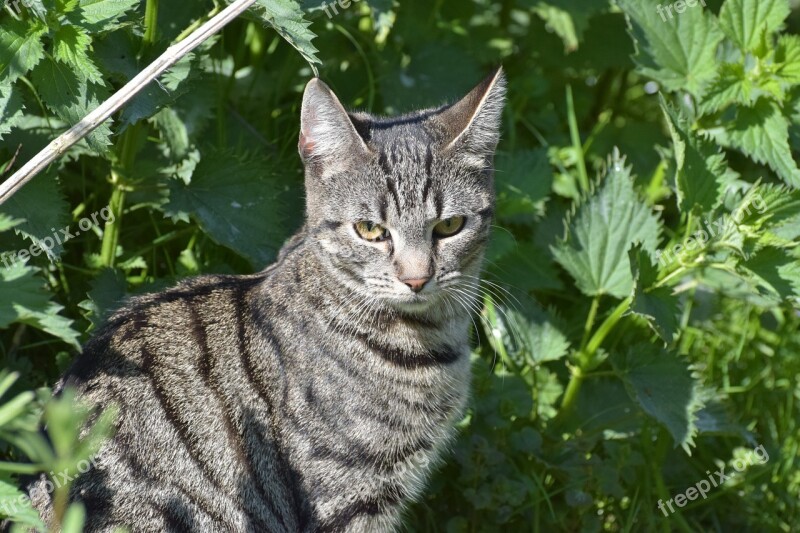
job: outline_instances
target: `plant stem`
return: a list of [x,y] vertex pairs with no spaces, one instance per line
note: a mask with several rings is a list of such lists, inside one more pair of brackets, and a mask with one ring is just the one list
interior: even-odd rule
[[588,192],[589,188],[589,182],[584,157],[584,152],[577,123],[571,86],[568,84],[566,88],[567,109],[568,113],[568,120],[572,145],[575,155],[577,159],[579,183],[583,192]]
[[587,343],[596,318],[597,313],[600,299],[600,295],[595,295],[592,301],[584,328],[584,333],[581,344],[581,352],[585,349]]
[[619,321],[622,317],[629,309],[632,302],[632,298],[628,297],[619,304],[598,328],[588,343],[586,350],[588,356],[593,357],[599,347],[605,338]]
[[116,256],[116,251],[119,239],[120,228],[125,196],[124,186],[120,181],[119,176],[116,171],[112,171],[112,180],[113,188],[109,204],[109,208],[111,215],[105,224],[101,249],[101,262],[105,267],[113,268]]
[[155,43],[157,34],[157,24],[159,0],[147,0],[146,2],[144,22],[145,30],[142,40],[142,48],[143,50],[148,48]]
[[570,412],[574,406],[583,380],[586,372],[595,366],[595,354],[605,338],[629,309],[633,299],[629,296],[621,302],[601,324],[583,348],[579,351],[577,364],[570,368],[571,374],[562,402],[560,414],[565,414]]

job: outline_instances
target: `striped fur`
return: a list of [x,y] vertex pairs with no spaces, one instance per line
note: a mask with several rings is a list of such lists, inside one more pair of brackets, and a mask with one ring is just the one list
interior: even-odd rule
[[[438,461],[464,408],[470,381],[467,331],[494,200],[486,132],[498,123],[503,77],[499,72],[475,91],[492,91],[490,116],[481,116],[484,98],[475,98],[472,120],[465,121],[463,106],[453,118],[447,108],[394,119],[375,119],[362,115],[337,115],[337,106],[327,107],[325,135],[336,135],[336,149],[360,152],[339,154],[333,169],[326,165],[325,140],[308,130],[300,148],[307,167],[308,212],[306,226],[283,247],[276,264],[252,276],[206,276],[188,280],[162,293],[135,298],[108,319],[58,387],[73,383],[85,401],[101,407],[116,404],[120,409],[115,436],[104,445],[93,468],[75,481],[70,498],[84,502],[88,512],[87,531],[110,531],[122,525],[143,532],[169,531],[368,532],[397,530],[403,508],[420,495],[431,467]],[[430,290],[411,297],[393,275],[393,265],[422,250],[435,269]],[[443,215],[464,214],[469,220],[459,239],[436,244],[419,228]],[[396,229],[398,238],[382,248],[365,244],[352,235],[354,220],[377,220]],[[467,144],[445,151],[460,120],[467,127],[482,121],[480,149]],[[42,478],[31,487],[34,504],[49,522],[53,509]],[[328,89],[311,82],[303,107],[334,105],[308,100],[309,91]]]

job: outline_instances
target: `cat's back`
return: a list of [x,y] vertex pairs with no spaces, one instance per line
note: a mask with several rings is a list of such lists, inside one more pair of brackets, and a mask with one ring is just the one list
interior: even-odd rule
[[118,410],[115,437],[104,445],[91,472],[77,480],[71,492],[86,504],[90,530],[100,531],[135,514],[142,516],[142,530],[209,530],[222,527],[232,531],[294,531],[302,529],[296,518],[302,515],[301,498],[292,493],[292,484],[270,421],[273,400],[281,392],[270,387],[268,376],[280,372],[279,354],[257,344],[251,303],[254,290],[265,282],[266,273],[249,276],[204,276],[188,280],[165,292],[134,298],[110,317],[107,323],[88,344],[72,369],[66,374],[61,386],[75,384],[82,400],[101,409],[114,405]]

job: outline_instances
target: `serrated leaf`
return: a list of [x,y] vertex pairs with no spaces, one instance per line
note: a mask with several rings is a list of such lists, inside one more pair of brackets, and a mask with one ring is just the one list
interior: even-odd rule
[[[109,96],[105,88],[92,83],[87,83],[85,79],[81,79],[71,68],[59,62],[47,58],[38,64],[32,73],[32,78],[35,85],[39,90],[41,98],[50,109],[71,126],[76,124],[99,105]],[[103,153],[110,144],[110,120],[102,124],[90,134],[86,138],[89,145],[95,151]]]
[[27,21],[20,21],[13,19],[5,18],[0,29],[0,78],[4,78],[5,82],[12,83],[36,66],[44,56],[44,43],[42,38],[47,32],[47,27],[31,18]]
[[140,2],[139,0],[80,0],[79,5],[79,11],[81,15],[81,24],[92,32],[108,31],[117,27],[119,19],[132,9],[138,6]]
[[190,214],[217,243],[232,249],[248,259],[259,268],[272,261],[285,236],[282,230],[283,220],[274,182],[270,180],[267,170],[269,166],[264,159],[238,156],[228,152],[213,152],[206,153],[195,169],[190,185],[174,179],[169,182],[170,198],[165,208],[167,213],[176,217],[183,213]]
[[791,84],[800,84],[800,36],[783,34],[779,37],[777,47],[775,53],[775,61],[778,65],[777,75],[786,83]]
[[726,125],[726,129],[730,143],[758,163],[766,164],[773,170],[788,184],[796,188],[800,188],[800,171],[792,156],[788,140],[789,123],[776,104],[762,97],[753,107],[738,107],[736,118],[733,123]]
[[744,52],[754,52],[758,49],[765,34],[771,34],[779,28],[790,12],[789,2],[785,0],[727,0],[723,5],[719,14],[719,24],[722,31]]
[[630,170],[619,155],[615,155],[609,163],[609,169],[600,189],[580,205],[568,225],[566,238],[558,242],[551,249],[557,261],[575,278],[578,287],[585,295],[594,296],[606,294],[622,299],[631,293],[633,282],[629,266],[628,251],[635,243],[641,243],[645,250],[653,252],[657,246],[661,224],[651,210],[638,196],[634,189]]
[[513,247],[499,258],[492,260],[488,268],[491,273],[499,279],[512,284],[515,290],[527,291],[538,290],[563,290],[563,284],[559,277],[551,256],[546,249],[532,243],[523,242],[514,243]]
[[655,287],[658,271],[649,254],[637,246],[629,251],[631,271],[634,282],[633,297],[630,308],[631,312],[644,317],[656,333],[667,343],[671,343],[675,338],[679,330],[678,311],[678,298],[674,295],[671,287]]
[[710,84],[700,104],[703,114],[713,113],[732,104],[753,105],[758,95],[757,88],[746,74],[743,65],[739,63],[724,63],[720,66],[717,78]]
[[79,347],[77,342],[78,334],[71,326],[72,321],[58,314],[64,307],[50,301],[50,295],[44,287],[43,281],[35,275],[36,269],[19,262],[14,262],[9,265],[4,262],[0,272],[0,328],[4,328],[15,322],[25,323],[58,337],[75,348]]
[[[151,82],[124,107],[120,115],[119,130],[124,131],[127,127],[140,121],[151,117],[165,107],[173,103],[190,89],[192,83],[200,73],[198,66],[199,58],[195,53],[185,55],[156,81]],[[137,60],[137,55],[134,42],[128,36],[119,36],[117,32],[110,35],[107,40],[99,41],[97,48],[97,55],[104,68],[119,76],[121,82],[126,82],[138,74],[140,70]],[[212,43],[206,42],[200,50],[204,50]]]
[[53,260],[60,256],[63,247],[59,239],[54,238],[54,234],[59,235],[58,230],[67,226],[70,220],[69,207],[62,194],[55,177],[55,172],[51,170],[38,175],[5,202],[0,208],[0,212],[23,222],[15,227],[15,231],[38,245],[44,239],[50,238],[46,243],[48,247],[53,244],[47,255]]
[[490,335],[501,339],[511,356],[519,362],[525,361],[529,365],[536,366],[543,362],[559,360],[567,354],[570,347],[570,342],[556,323],[555,319],[548,313],[532,303],[526,303],[524,309],[506,308],[497,317],[496,330],[487,332]]
[[27,495],[17,488],[17,484],[8,479],[0,479],[0,513],[4,517],[9,518],[13,523],[22,524],[33,527],[36,531],[41,531],[45,530],[45,525],[41,520],[38,512],[32,505]]
[[318,51],[311,42],[317,36],[309,29],[310,23],[304,17],[303,12],[299,4],[293,0],[257,0],[252,9],[260,18],[271,26],[292,46],[298,51],[315,70],[314,64],[322,63],[316,55]]
[[89,311],[92,324],[95,329],[99,328],[105,319],[113,311],[120,306],[126,295],[127,284],[124,274],[118,270],[108,268],[104,268],[96,278],[91,281],[91,290],[87,293],[88,299],[80,304],[82,309]]
[[13,228],[24,221],[20,219],[15,219],[0,212],[0,233],[8,230]]
[[101,86],[105,85],[102,75],[93,62],[88,53],[92,40],[86,30],[77,26],[65,24],[59,27],[53,36],[53,58],[71,67],[85,80]]
[[72,11],[77,8],[78,4],[78,0],[55,0],[55,8],[58,13],[62,14],[66,14]]
[[10,132],[19,122],[23,115],[24,104],[18,92],[14,90],[13,86],[9,85],[0,85],[0,140],[2,140],[4,135]]
[[786,250],[773,247],[767,247],[760,250],[741,265],[745,272],[756,276],[758,285],[774,293],[783,299],[800,296],[800,258]]
[[652,3],[638,0],[619,0],[620,5],[629,18],[629,30],[636,44],[637,53],[634,57],[641,73],[656,80],[670,91],[678,91],[685,90],[698,97],[702,94],[704,86],[714,78],[716,67],[716,49],[723,37],[715,19],[699,7],[688,9],[683,13],[671,18],[663,17]]
[[542,210],[543,203],[550,194],[553,180],[553,171],[549,163],[548,154],[546,148],[536,150],[520,150],[509,153],[501,153],[497,156],[495,177],[498,196],[497,201],[497,217],[511,217],[517,215],[527,215]]
[[688,212],[697,205],[706,213],[719,205],[732,177],[725,160],[725,155],[715,143],[701,138],[691,131],[689,121],[661,97],[661,104],[672,138],[676,165],[675,178],[679,207],[682,212]]
[[697,432],[696,421],[696,414],[702,406],[699,396],[699,386],[687,364],[676,355],[648,344],[639,344],[629,349],[624,361],[613,360],[630,396],[640,407],[643,411],[663,425],[673,437],[676,447],[680,444],[688,453]]

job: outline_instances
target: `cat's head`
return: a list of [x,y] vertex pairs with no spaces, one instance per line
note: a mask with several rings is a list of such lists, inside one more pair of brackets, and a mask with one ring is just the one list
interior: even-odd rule
[[437,302],[472,302],[494,210],[493,161],[498,139],[505,92],[505,76],[500,68],[453,105],[390,118],[375,117],[364,113],[348,113],[328,86],[316,78],[307,84],[303,100],[299,149],[306,171],[307,230],[315,239],[318,254],[340,283],[366,298],[376,298],[393,307],[409,311],[422,310]]

